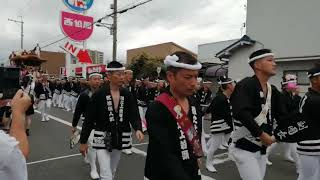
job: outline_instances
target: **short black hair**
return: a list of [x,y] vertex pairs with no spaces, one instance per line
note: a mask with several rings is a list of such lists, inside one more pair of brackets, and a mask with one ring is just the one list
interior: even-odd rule
[[[251,54],[249,57],[249,59],[251,59],[258,56],[269,53],[271,53],[273,52],[269,49],[262,49],[255,51],[252,53]],[[254,68],[254,64],[256,61],[257,60],[250,62],[249,65],[250,65],[253,70]]]
[[312,68],[308,70],[308,75],[310,80],[311,79],[317,76],[313,76],[315,75],[313,74],[320,73],[320,63],[316,63],[314,66],[313,68],[312,66]]
[[116,61],[112,61],[107,64],[107,68],[122,68],[123,66],[120,62]]
[[[178,62],[186,64],[193,65],[197,64],[197,62],[198,62],[196,58],[190,54],[182,51],[177,51],[172,54],[171,55],[171,56],[175,55],[180,59],[176,62]],[[166,71],[169,71],[175,73],[184,68],[182,68],[170,66],[168,67],[167,67]]]

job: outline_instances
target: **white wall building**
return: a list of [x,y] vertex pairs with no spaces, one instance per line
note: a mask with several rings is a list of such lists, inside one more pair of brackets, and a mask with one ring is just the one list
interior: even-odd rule
[[279,87],[283,75],[287,73],[295,73],[298,77],[298,84],[302,86],[302,91],[305,92],[308,85],[308,79],[305,72],[312,67],[315,62],[320,62],[320,38],[319,34],[320,30],[320,24],[317,23],[320,16],[320,10],[319,12],[320,0],[310,0],[306,1],[296,0],[270,0],[266,1],[258,0],[247,0],[247,34],[254,42],[248,46],[241,46],[242,48],[236,50],[228,47],[223,51],[218,53],[217,56],[221,58],[229,58],[229,76],[236,79],[242,78],[254,74],[247,62],[250,54],[257,49],[268,48],[274,52],[278,67],[276,76],[272,78],[271,82],[275,85]]

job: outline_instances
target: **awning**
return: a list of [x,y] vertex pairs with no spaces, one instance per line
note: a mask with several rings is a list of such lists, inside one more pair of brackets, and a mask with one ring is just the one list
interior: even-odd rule
[[[233,53],[238,49],[244,46],[252,46],[256,41],[251,39],[249,36],[245,35],[242,38],[230,45],[225,48],[216,54],[216,57],[222,59],[229,59],[232,54]],[[228,61],[226,60],[225,60],[223,61]]]

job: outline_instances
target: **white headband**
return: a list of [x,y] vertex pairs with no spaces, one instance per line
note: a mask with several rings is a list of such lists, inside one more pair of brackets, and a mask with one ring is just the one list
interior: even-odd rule
[[267,54],[263,54],[252,58],[248,60],[248,63],[250,63],[258,59],[259,59],[269,56],[274,56],[274,53],[265,53]]
[[199,70],[203,67],[202,66],[198,61],[197,64],[192,65],[178,62],[177,61],[179,60],[178,56],[175,55],[171,56],[169,55],[165,58],[164,63],[168,68],[169,66],[176,67],[185,69],[194,70]]
[[291,82],[297,83],[297,80],[288,80],[290,81],[282,82],[283,85],[287,84]]
[[309,78],[312,77],[320,75],[320,72],[313,74],[309,74],[308,76]]
[[107,68],[107,71],[116,71],[125,70],[125,67],[120,67],[122,68]]
[[89,79],[90,78],[93,76],[100,76],[100,78],[104,77],[99,73],[93,73],[89,75]]
[[229,84],[235,81],[231,80],[226,82],[219,81],[218,84],[220,85]]

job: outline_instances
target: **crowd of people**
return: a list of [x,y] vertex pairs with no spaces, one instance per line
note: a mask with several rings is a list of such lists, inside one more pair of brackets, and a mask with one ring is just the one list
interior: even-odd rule
[[[267,158],[277,145],[285,146],[285,159],[294,162],[299,175],[298,180],[318,180],[320,176],[320,151],[319,147],[320,135],[317,129],[319,125],[317,110],[320,104],[320,66],[316,66],[308,71],[311,87],[302,99],[299,95],[299,89],[296,76],[289,74],[284,75],[280,91],[268,82],[270,78],[276,74],[276,66],[273,52],[268,49],[261,49],[250,54],[248,67],[254,71],[254,76],[245,78],[237,83],[226,76],[218,77],[219,91],[215,93],[210,90],[213,84],[198,77],[198,72],[201,68],[201,64],[192,56],[184,52],[176,52],[167,56],[164,62],[166,66],[166,76],[165,80],[146,77],[134,80],[132,71],[127,69],[119,62],[115,61],[108,63],[106,77],[98,72],[94,72],[88,75],[88,79],[81,77],[51,77],[47,74],[36,71],[28,71],[23,73],[21,87],[24,92],[19,91],[16,96],[31,94],[34,98],[32,106],[25,108],[24,127],[26,135],[30,135],[31,116],[36,108],[41,112],[41,121],[46,122],[50,120],[48,111],[51,107],[60,108],[73,113],[71,134],[79,133],[80,139],[80,151],[90,165],[90,175],[92,179],[110,180],[114,179],[116,171],[122,152],[132,155],[132,129],[136,137],[141,142],[148,133],[149,139],[145,168],[145,178],[151,180],[174,180],[178,179],[189,180],[201,180],[200,164],[201,158],[206,157],[205,168],[211,172],[218,172],[213,164],[215,152],[219,149],[228,149],[230,158],[235,162],[240,175],[243,180],[264,180],[267,164],[273,164]],[[204,119],[210,116],[210,135],[204,132]],[[13,119],[10,134],[21,142],[12,129],[16,126]],[[80,120],[83,121],[81,134],[77,128]],[[14,112],[15,97],[12,104],[12,112]],[[26,156],[27,152],[21,148],[22,154]],[[8,177],[0,173],[0,178]],[[4,166],[0,161],[0,169]],[[12,114],[11,119],[18,115]],[[96,170],[99,163],[100,171]],[[8,137],[1,132],[1,136]],[[7,113],[6,118],[10,118]]]

